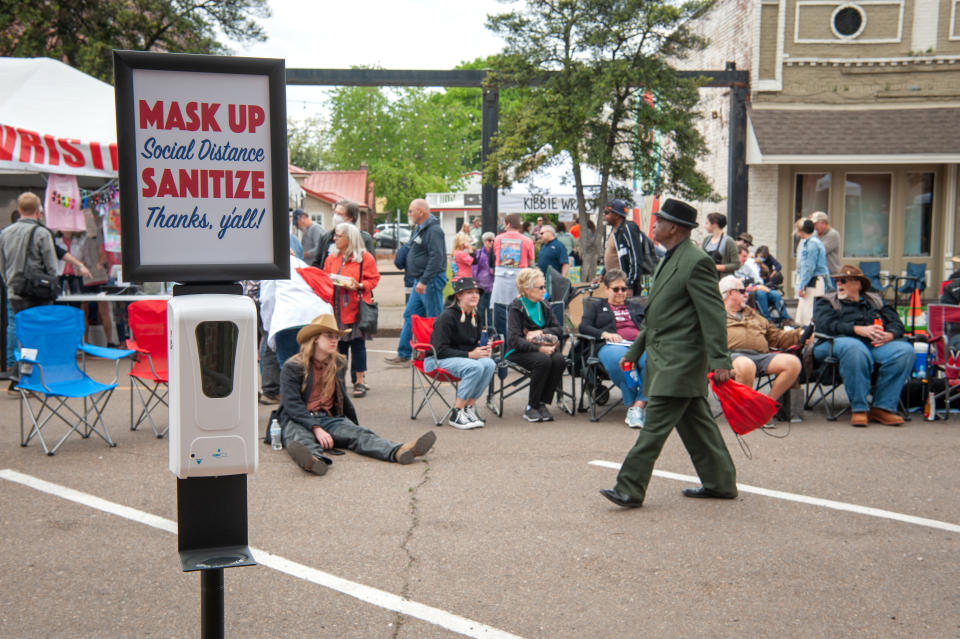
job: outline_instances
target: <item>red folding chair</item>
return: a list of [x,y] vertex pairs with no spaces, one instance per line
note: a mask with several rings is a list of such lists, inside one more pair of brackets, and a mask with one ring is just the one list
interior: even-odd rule
[[[437,359],[436,352],[430,342],[435,318],[422,317],[415,315],[411,317],[413,338],[411,342],[412,351],[411,364],[411,419],[416,419],[425,407],[430,411],[435,425],[441,426],[454,410],[454,403],[444,396],[442,390],[443,384],[451,384],[454,392],[453,397],[455,398],[457,386],[460,379],[442,368],[437,368],[429,372],[425,372],[424,361],[429,355]],[[432,401],[436,397],[446,409],[439,418]],[[422,396],[418,404],[416,398],[418,388]]]
[[929,393],[934,379],[942,375],[944,382],[943,389],[933,393],[937,408],[943,407],[944,419],[949,418],[951,402],[960,398],[960,306],[936,304],[929,304],[928,309],[928,348],[926,365]]
[[[161,405],[168,406],[168,359],[166,334],[167,330],[167,303],[163,300],[144,300],[131,303],[128,308],[128,319],[132,338],[127,340],[127,348],[135,350],[135,358],[130,371],[130,418],[131,430],[136,430],[138,426],[146,421],[150,423],[156,438],[162,438],[167,432],[168,424],[159,429],[152,416],[153,409]],[[134,420],[134,395],[139,400],[139,414]]]

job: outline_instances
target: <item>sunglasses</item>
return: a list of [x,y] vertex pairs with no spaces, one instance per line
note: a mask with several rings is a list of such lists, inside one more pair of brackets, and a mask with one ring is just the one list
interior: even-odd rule
[[537,289],[541,290],[545,290],[546,288],[547,287],[543,284],[540,285],[531,287],[531,288],[535,290]]
[[617,293],[630,291],[628,287],[611,287],[610,290]]
[[857,281],[857,278],[837,278],[836,281],[837,283],[842,284],[849,282]]

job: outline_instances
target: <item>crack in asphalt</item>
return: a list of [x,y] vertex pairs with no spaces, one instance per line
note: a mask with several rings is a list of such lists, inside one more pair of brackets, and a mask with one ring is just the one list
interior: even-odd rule
[[[407,560],[402,570],[402,584],[400,594],[405,600],[410,598],[410,574],[417,560],[416,556],[411,552],[409,545],[419,525],[419,504],[418,491],[430,480],[430,466],[428,460],[423,460],[424,466],[423,472],[419,483],[409,489],[410,498],[409,503],[410,523],[400,544],[400,549],[406,554]],[[395,617],[392,639],[398,639],[403,626],[404,616],[398,612]]]

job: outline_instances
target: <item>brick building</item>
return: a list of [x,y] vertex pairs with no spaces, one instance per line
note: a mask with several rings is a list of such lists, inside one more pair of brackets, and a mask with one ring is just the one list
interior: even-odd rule
[[[767,244],[791,272],[794,264],[792,234],[794,220],[815,210],[825,210],[842,237],[843,262],[879,261],[884,272],[903,273],[909,261],[926,265],[929,298],[951,270],[948,259],[960,249],[957,188],[960,142],[960,0],[865,0],[858,2],[827,0],[721,0],[711,13],[697,23],[697,29],[711,41],[709,47],[676,64],[684,69],[718,69],[730,61],[751,73],[747,134],[748,194],[748,228],[758,244]],[[726,197],[729,99],[727,90],[703,89],[701,130],[712,153],[701,164],[720,194]],[[725,203],[699,203],[702,214],[725,210]]]

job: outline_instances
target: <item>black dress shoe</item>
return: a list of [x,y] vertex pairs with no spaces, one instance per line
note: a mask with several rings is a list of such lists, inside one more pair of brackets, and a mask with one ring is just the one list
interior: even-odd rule
[[683,489],[682,494],[687,497],[696,498],[734,499],[737,497],[737,493],[731,494],[725,494],[701,487],[697,488],[689,488]]
[[642,504],[642,500],[637,499],[629,495],[622,493],[615,489],[603,489],[599,492],[609,500],[619,506],[626,508],[639,508]]

